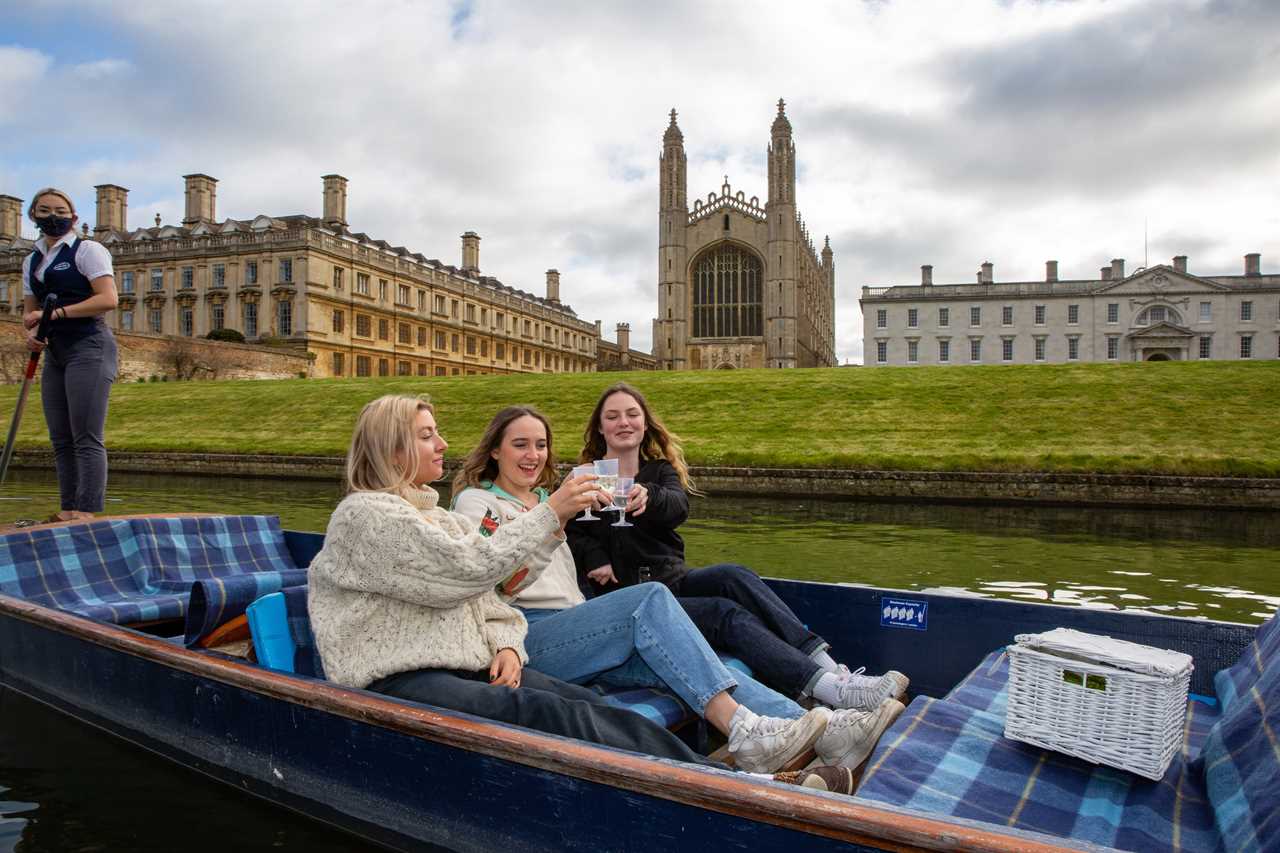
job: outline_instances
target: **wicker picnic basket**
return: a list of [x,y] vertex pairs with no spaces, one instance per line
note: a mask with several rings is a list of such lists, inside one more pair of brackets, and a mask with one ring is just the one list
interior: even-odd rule
[[1005,732],[1006,737],[1128,771],[1156,781],[1162,777],[1182,742],[1192,658],[1185,654],[1063,628],[1042,633],[1017,635],[1016,644],[1008,647],[1010,662],[1009,693]]

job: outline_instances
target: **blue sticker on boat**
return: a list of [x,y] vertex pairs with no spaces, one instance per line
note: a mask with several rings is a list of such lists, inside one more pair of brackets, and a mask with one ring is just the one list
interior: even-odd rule
[[881,618],[880,623],[882,627],[890,627],[905,628],[922,631],[927,630],[927,614],[928,602],[923,601],[883,597],[881,601]]

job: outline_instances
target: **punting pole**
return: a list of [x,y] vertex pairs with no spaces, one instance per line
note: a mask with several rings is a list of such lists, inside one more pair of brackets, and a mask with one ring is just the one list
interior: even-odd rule
[[[40,351],[30,353],[23,382],[19,393],[10,427],[0,460],[0,485],[4,482],[13,454],[15,441],[27,398],[40,358]],[[42,342],[46,341],[52,312],[56,305],[57,295],[50,293],[45,298],[42,308],[42,317],[38,325],[36,339]]]

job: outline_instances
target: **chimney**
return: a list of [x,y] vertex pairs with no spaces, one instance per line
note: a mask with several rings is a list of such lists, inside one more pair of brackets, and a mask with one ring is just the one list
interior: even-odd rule
[[602,321],[598,319],[595,322],[595,336],[597,340],[602,339]]
[[990,262],[984,262],[981,266],[981,271],[979,277],[979,283],[993,283],[993,264]]
[[1123,279],[1125,276],[1124,268],[1125,262],[1121,257],[1120,259],[1113,259],[1111,262],[1112,273],[1111,274],[1112,279],[1117,280]]
[[462,245],[462,262],[461,269],[465,272],[479,273],[479,243],[481,238],[474,231],[468,231],[461,235]]
[[1245,276],[1260,276],[1260,253],[1250,253],[1245,256]]
[[347,178],[337,174],[322,175],[323,187],[323,214],[322,219],[325,226],[340,230],[347,226],[346,210],[347,196]]
[[557,269],[548,269],[546,272],[546,297],[547,301],[560,304],[560,275]]
[[1045,271],[1046,269],[1045,278],[1046,282],[1056,282],[1059,280],[1058,273],[1058,262],[1055,260],[1046,261]]
[[924,286],[929,286],[933,285],[932,274],[933,269],[932,265],[922,265],[921,270],[921,284]]
[[1173,260],[1173,264],[1175,271],[1185,273],[1187,272],[1187,256],[1183,255],[1174,256]]
[[95,186],[97,192],[94,234],[103,234],[110,231],[127,231],[127,201],[128,189],[116,185],[104,184]]
[[15,240],[21,236],[22,212],[22,199],[7,195],[0,195],[0,242]]
[[214,222],[216,214],[216,188],[217,180],[207,175],[197,173],[183,176],[185,183],[185,205],[186,213],[182,223],[185,226],[191,226],[203,221]]
[[630,349],[630,328],[629,323],[617,323],[616,330],[617,344],[621,354],[627,353]]
[[1112,276],[1113,268],[1110,266],[1105,266],[1100,268],[1101,276],[1101,280],[1106,281],[1111,280]]

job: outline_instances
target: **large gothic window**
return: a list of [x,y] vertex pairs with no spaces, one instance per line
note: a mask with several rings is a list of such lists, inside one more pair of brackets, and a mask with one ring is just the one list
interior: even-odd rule
[[693,337],[745,337],[762,335],[763,266],[758,257],[752,253],[732,244],[725,244],[701,254],[693,267]]

